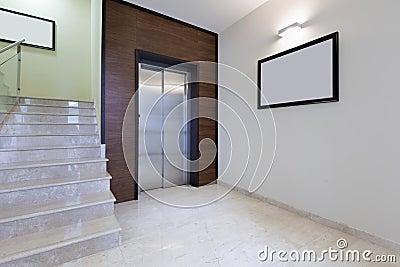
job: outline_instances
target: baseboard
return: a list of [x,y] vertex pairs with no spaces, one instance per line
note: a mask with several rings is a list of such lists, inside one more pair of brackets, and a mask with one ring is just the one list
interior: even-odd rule
[[[393,241],[382,238],[358,229],[352,227],[320,216],[297,208],[291,206],[281,202],[261,195],[256,193],[251,193],[243,189],[238,187],[234,187],[233,190],[240,193],[248,196],[262,201],[283,209],[309,219],[312,221],[316,222],[333,229],[341,231],[345,233],[353,236],[370,242],[376,245],[386,248],[400,254],[400,244]],[[217,184],[226,187],[233,187],[229,184],[218,180]]]
[[106,156],[106,144],[101,144],[101,158],[105,158]]

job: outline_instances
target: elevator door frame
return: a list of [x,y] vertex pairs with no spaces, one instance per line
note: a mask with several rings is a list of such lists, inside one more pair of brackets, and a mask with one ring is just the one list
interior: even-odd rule
[[[187,100],[198,98],[199,92],[198,83],[191,83],[190,81],[196,81],[198,74],[197,66],[194,65],[182,60],[138,49],[135,49],[135,93],[139,88],[139,74],[140,68],[139,64],[144,64],[154,66],[161,68],[168,68],[174,66],[174,70],[180,70],[189,74],[190,76],[190,80],[187,87]],[[188,123],[188,152],[189,160],[195,160],[199,158],[198,143],[199,145],[199,124],[198,119],[194,119]],[[136,195],[139,199],[139,191],[140,193],[139,184],[140,184],[138,175],[139,167],[139,94],[137,94],[135,106],[136,113],[135,130],[135,176],[136,180],[135,187]],[[198,186],[199,172],[187,172],[186,176],[189,184],[193,186]],[[189,111],[194,118],[198,112],[198,104],[192,104]],[[187,63],[180,68],[182,63]]]

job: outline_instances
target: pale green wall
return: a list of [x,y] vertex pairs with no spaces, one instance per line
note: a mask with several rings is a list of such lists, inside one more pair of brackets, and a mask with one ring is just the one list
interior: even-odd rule
[[[6,8],[41,17],[52,19],[56,21],[56,51],[49,51],[41,49],[26,47],[22,48],[23,53],[21,93],[22,96],[90,101],[93,100],[92,76],[91,45],[91,0],[0,0],[0,6]],[[0,48],[8,44],[0,43]]]
[[96,108],[97,113],[97,117],[100,127],[101,103],[101,52],[102,30],[102,0],[91,0],[91,68],[92,78],[91,82],[92,88],[92,93]]

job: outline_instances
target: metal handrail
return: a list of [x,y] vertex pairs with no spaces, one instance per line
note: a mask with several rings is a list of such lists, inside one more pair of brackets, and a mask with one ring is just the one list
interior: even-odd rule
[[24,41],[25,43],[25,39],[18,41],[9,45],[5,47],[0,49],[0,54],[16,46],[18,46],[22,44]]
[[19,100],[19,99],[21,91],[20,84],[21,86],[21,65],[22,61],[21,54],[21,45],[25,40],[26,39],[22,39],[22,40],[15,42],[5,47],[0,49],[0,54],[9,50],[12,48],[16,47],[17,49],[17,91],[16,100],[18,104]]

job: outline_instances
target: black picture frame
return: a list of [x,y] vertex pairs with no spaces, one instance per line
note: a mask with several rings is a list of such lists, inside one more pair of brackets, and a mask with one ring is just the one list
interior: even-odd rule
[[[48,50],[55,51],[55,40],[56,22],[53,20],[48,19],[23,13],[16,11],[3,8],[0,8],[0,12],[7,12],[16,15],[26,17],[32,19],[39,20],[48,23],[50,29],[49,33],[51,36],[51,45],[49,46],[45,46],[37,44],[30,42],[30,40],[26,38],[25,42],[22,43],[22,45],[36,48]],[[4,38],[0,35],[0,41],[9,43],[13,43],[20,40],[15,40]],[[12,27],[12,25],[8,25],[8,27]]]
[[[323,103],[328,102],[339,102],[339,32],[335,32],[319,38],[298,46],[290,49],[271,56],[265,58],[258,61],[258,71],[257,69],[258,76],[257,80],[258,84],[257,105],[257,108],[260,109],[283,107]],[[263,93],[266,89],[261,87],[263,83],[262,80],[262,64],[265,64],[272,60],[280,58],[313,46],[319,44],[323,43],[328,41],[332,41],[332,49],[331,53],[332,57],[331,80],[332,80],[331,89],[331,97],[317,98],[307,99],[303,99],[296,101],[268,104],[262,104],[261,98]],[[267,99],[268,99],[268,94],[265,94]]]

